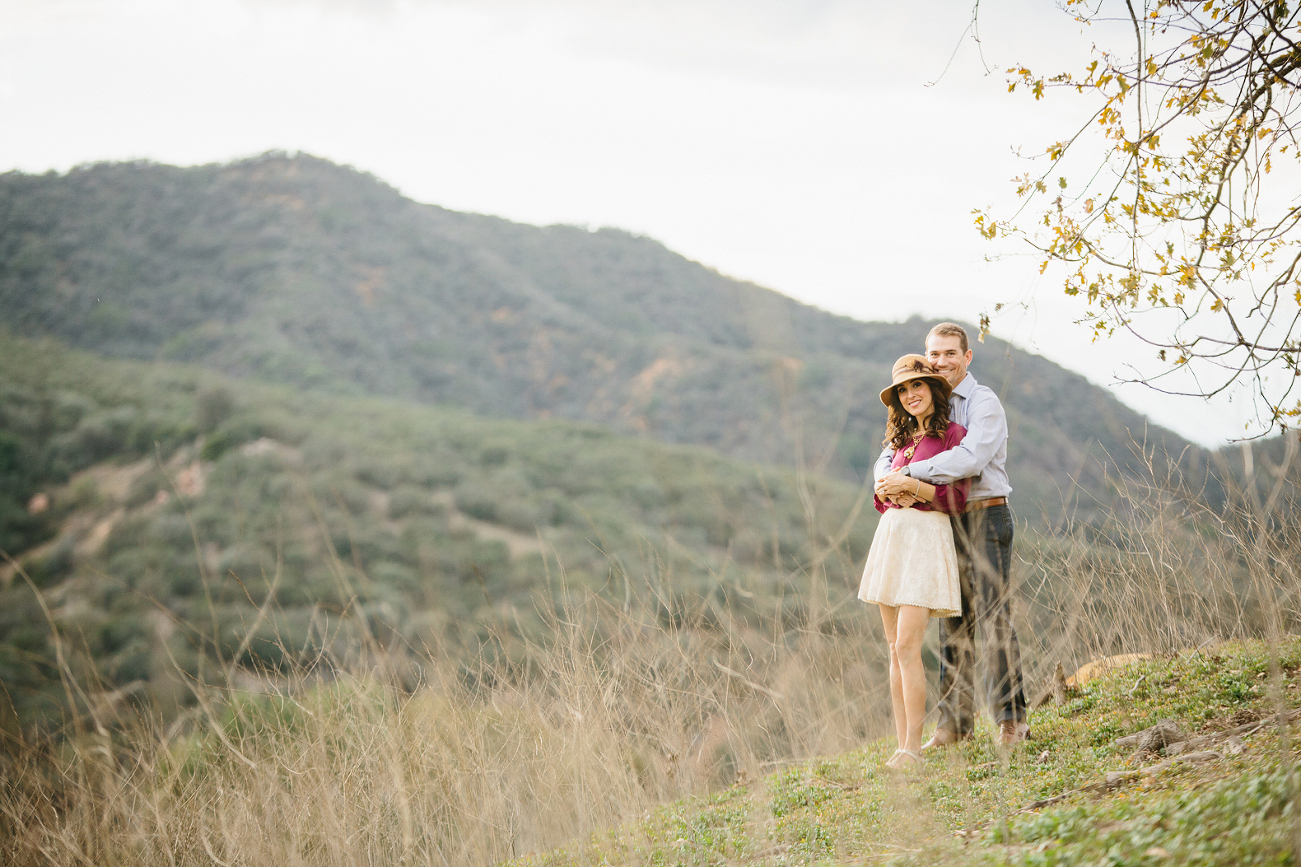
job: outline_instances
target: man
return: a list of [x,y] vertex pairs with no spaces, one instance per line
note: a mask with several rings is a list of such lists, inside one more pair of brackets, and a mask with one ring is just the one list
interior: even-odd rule
[[1011,620],[1010,573],[1013,522],[1007,498],[1011,491],[1006,470],[1008,428],[1004,409],[996,395],[967,372],[973,356],[964,328],[953,323],[940,323],[926,337],[926,357],[953,386],[950,419],[968,430],[958,447],[892,472],[893,450],[884,451],[874,467],[875,491],[883,498],[907,498],[914,478],[933,484],[950,484],[964,478],[973,479],[965,513],[952,519],[960,576],[962,616],[940,619],[941,652],[939,718],[938,729],[922,749],[934,749],[969,738],[974,730],[975,627],[980,625],[986,698],[999,728],[995,739],[1004,746],[1013,746],[1029,736],[1018,639]]

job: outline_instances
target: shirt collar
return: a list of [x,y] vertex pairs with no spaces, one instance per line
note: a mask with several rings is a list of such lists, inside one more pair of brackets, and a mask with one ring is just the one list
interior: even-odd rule
[[953,394],[965,399],[969,398],[976,388],[978,384],[974,376],[969,371],[964,379],[953,389]]

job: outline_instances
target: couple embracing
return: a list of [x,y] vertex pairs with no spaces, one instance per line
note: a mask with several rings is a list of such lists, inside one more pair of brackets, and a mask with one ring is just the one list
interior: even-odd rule
[[[875,503],[882,516],[869,551],[858,598],[878,604],[890,649],[890,689],[899,748],[885,764],[897,770],[922,761],[921,749],[936,749],[969,738],[974,730],[975,631],[980,628],[986,698],[998,726],[997,741],[1009,747],[1028,738],[1019,646],[1010,615],[1010,558],[1013,529],[1006,464],[1008,425],[998,396],[967,372],[973,355],[963,327],[943,322],[926,335],[926,355],[906,354],[894,364],[891,385],[879,395],[889,411],[884,451],[875,466]],[[926,707],[926,677],[919,650],[930,617],[940,618],[941,656],[937,729],[923,747],[921,740]]]

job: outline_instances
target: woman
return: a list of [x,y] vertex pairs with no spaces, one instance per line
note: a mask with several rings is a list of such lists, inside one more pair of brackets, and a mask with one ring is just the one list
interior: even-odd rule
[[[895,770],[920,762],[921,733],[926,709],[926,680],[919,650],[929,618],[958,616],[961,604],[955,549],[949,515],[962,513],[970,482],[936,486],[914,479],[912,491],[891,501],[874,500],[882,515],[870,548],[859,592],[860,600],[878,603],[890,650],[890,689],[899,748],[885,764]],[[957,445],[967,431],[949,420],[951,385],[922,355],[911,354],[901,357],[894,365],[892,385],[881,392],[881,401],[890,409],[884,446],[894,449],[893,470],[930,457]]]

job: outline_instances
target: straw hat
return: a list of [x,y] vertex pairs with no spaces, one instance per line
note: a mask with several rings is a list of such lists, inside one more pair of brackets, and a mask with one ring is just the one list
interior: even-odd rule
[[891,406],[890,395],[898,385],[917,379],[927,379],[931,384],[933,389],[938,388],[946,398],[951,394],[951,386],[941,373],[920,354],[908,354],[901,357],[895,362],[892,372],[892,383],[880,393],[881,402],[887,407]]

